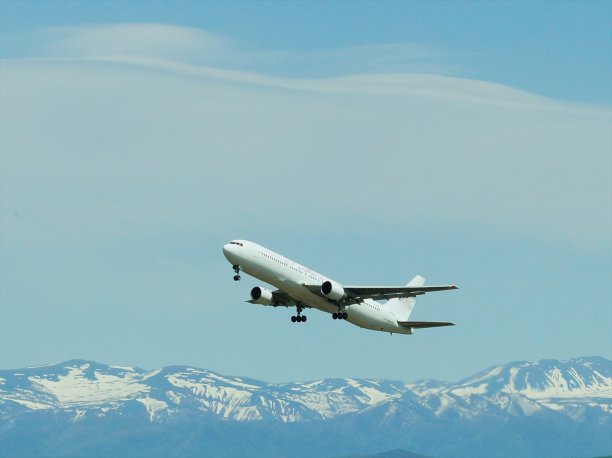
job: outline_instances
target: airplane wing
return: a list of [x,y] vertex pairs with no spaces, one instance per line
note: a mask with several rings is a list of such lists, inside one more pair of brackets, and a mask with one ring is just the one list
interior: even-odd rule
[[412,297],[430,292],[457,289],[457,286],[451,285],[446,285],[442,286],[376,286],[345,286],[344,288],[345,292],[349,298],[353,298],[361,300],[365,299],[384,300],[399,297]]
[[252,304],[264,305],[268,305],[283,306],[287,307],[295,305],[296,301],[290,295],[279,289],[272,291],[272,296],[274,300],[274,304],[262,304],[251,299],[251,300],[245,301]]
[[416,328],[414,329],[423,328],[442,327],[445,326],[453,326],[454,323],[447,322],[432,322],[410,321],[398,321],[398,325],[409,328]]
[[[364,299],[385,300],[401,297],[413,297],[424,294],[428,292],[440,291],[458,289],[456,285],[443,285],[441,286],[343,286],[346,296],[341,302],[346,305],[362,302]],[[321,292],[321,285],[303,285],[315,294],[325,297]]]

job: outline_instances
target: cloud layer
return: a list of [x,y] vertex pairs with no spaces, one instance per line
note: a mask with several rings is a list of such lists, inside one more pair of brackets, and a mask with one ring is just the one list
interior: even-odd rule
[[258,49],[223,35],[200,29],[155,23],[100,24],[81,26],[53,27],[25,35],[3,37],[3,53],[13,57],[66,58],[106,58],[111,57],[160,59],[191,64],[253,71],[291,76],[322,77],[341,75],[387,72],[420,72],[443,73],[456,72],[458,68],[454,61],[457,56],[425,44],[413,43],[395,43],[355,46],[344,48],[291,52],[280,49]]
[[143,23],[141,24],[107,24],[50,28],[39,33],[40,40],[38,50],[40,56],[74,58],[95,58],[113,56],[136,56],[161,58],[180,61],[213,61],[225,57],[235,49],[237,45],[229,39],[220,35],[199,29],[163,24]]
[[[386,268],[405,276],[434,271],[439,280],[461,284],[460,309],[441,299],[421,319],[460,321],[464,327],[435,338],[459,375],[470,357],[475,368],[483,366],[482,342],[497,339],[496,358],[513,359],[519,346],[535,360],[551,347],[555,357],[572,357],[579,343],[557,337],[558,329],[578,330],[581,349],[593,353],[607,337],[609,292],[606,281],[612,215],[610,193],[612,111],[552,100],[493,83],[424,74],[375,74],[316,79],[283,77],[192,63],[195,55],[231,61],[235,51],[221,52],[230,42],[190,29],[146,25],[100,31],[97,27],[73,30],[66,44],[49,47],[45,58],[3,60],[0,75],[0,258],[1,348],[18,348],[7,364],[16,366],[80,357],[156,366],[183,361],[237,374],[257,360],[252,375],[290,379],[337,373],[414,379],[378,355],[389,352],[388,336],[365,335],[312,315],[314,328],[287,328],[287,312],[239,305],[249,287],[231,289],[231,271],[220,253],[221,244],[234,237],[253,238],[281,252],[284,239],[287,255],[307,264],[341,281],[396,282]],[[342,370],[328,342],[354,342],[369,353],[371,364],[364,375],[363,354],[344,354]],[[409,342],[414,360],[426,374],[437,349],[416,337]],[[307,340],[319,367],[304,366],[292,353]],[[477,238],[479,243],[439,245],[437,234]],[[281,368],[274,358],[261,360],[260,354],[276,354],[288,363]],[[578,301],[586,320],[577,324],[573,311]],[[529,249],[513,254],[517,239],[526,240]],[[500,321],[501,310],[518,310]],[[558,253],[581,253],[569,261]],[[232,333],[218,324],[232,321]],[[20,345],[25,335],[32,336],[30,345]],[[516,329],[526,337],[517,343]],[[246,349],[245,339],[258,340]]]
[[[3,208],[16,210],[27,208],[58,224],[84,224],[86,215],[103,218],[117,212],[138,220],[152,218],[191,220],[201,225],[205,214],[229,213],[259,224],[267,224],[259,209],[265,207],[265,215],[294,213],[291,224],[323,227],[339,218],[346,225],[383,218],[390,224],[447,224],[478,225],[580,244],[605,242],[609,227],[610,112],[552,101],[495,84],[427,75],[372,75],[319,80],[292,80],[175,64],[134,59],[88,61],[10,61],[3,63],[2,84]],[[220,206],[221,202],[231,203],[231,209]]]

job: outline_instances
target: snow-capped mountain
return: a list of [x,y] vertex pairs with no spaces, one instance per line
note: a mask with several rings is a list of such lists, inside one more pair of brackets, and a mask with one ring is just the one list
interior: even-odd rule
[[[321,431],[336,430],[334,445],[325,442],[324,450],[350,451],[378,451],[374,445],[403,446],[421,453],[454,456],[505,456],[504,450],[515,450],[517,437],[526,453],[512,456],[547,455],[549,450],[564,450],[564,455],[612,452],[612,361],[598,357],[584,357],[566,361],[515,362],[490,368],[455,383],[427,380],[409,384],[403,382],[362,379],[332,379],[275,384],[243,377],[226,376],[208,370],[179,366],[150,371],[128,367],[110,366],[80,359],[49,366],[0,371],[0,443],[24,445],[18,440],[24,432],[54,425],[64,431],[80,431],[84,426],[109,427],[110,437],[114,437],[115,425],[120,424],[123,432],[138,424],[139,430],[172,431],[179,436],[195,428],[200,439],[214,430],[215,439],[199,445],[198,450],[220,444],[223,454],[237,444],[228,438],[225,431],[241,430],[241,437],[256,437],[260,447],[251,456],[314,456]],[[311,435],[304,447],[277,450],[258,433],[262,429],[292,437],[298,442]],[[54,454],[69,455],[65,449],[43,448],[36,455]],[[461,437],[462,448],[457,449],[452,437]],[[78,456],[89,454],[77,447]],[[479,443],[479,454],[470,447]],[[240,448],[240,456],[249,456]]]
[[128,404],[139,403],[151,422],[189,411],[235,421],[277,420],[283,422],[296,422],[328,419],[409,398],[438,416],[452,412],[468,418],[493,410],[513,415],[528,415],[547,409],[563,413],[579,421],[584,410],[594,408],[601,411],[603,419],[612,417],[612,363],[602,358],[579,358],[568,361],[543,360],[538,363],[519,362],[493,367],[455,383],[438,382],[430,380],[409,384],[399,382],[358,379],[331,379],[283,384],[273,384],[246,378],[226,376],[207,370],[179,366],[149,371],[129,367],[109,366],[82,360],[75,360],[55,365],[0,372],[0,411],[15,410],[15,404],[27,410],[58,410],[74,413],[76,419],[86,415],[102,416],[120,412]]
[[593,357],[572,359],[568,361],[544,360],[537,363],[529,362],[515,362],[500,366],[492,367],[456,383],[440,383],[433,381],[424,381],[407,385],[408,389],[416,393],[439,416],[452,412],[469,418],[475,416],[493,412],[528,416],[548,410],[555,411],[568,416],[577,421],[583,420],[586,412],[591,411],[601,416],[602,421],[609,422],[612,418],[612,363],[604,358]]
[[125,408],[139,403],[151,421],[159,421],[186,413],[216,416],[226,420],[239,421],[274,420],[284,422],[293,422],[326,419],[363,410],[386,400],[399,397],[407,389],[403,383],[360,379],[329,379],[301,383],[273,384],[246,378],[225,376],[211,371],[189,367],[168,367],[160,370],[146,371],[137,368],[110,366],[82,360],[73,360],[61,364],[10,371],[0,371],[0,411],[15,409],[15,404],[24,409],[72,412],[77,420],[85,415],[103,416],[122,413]]

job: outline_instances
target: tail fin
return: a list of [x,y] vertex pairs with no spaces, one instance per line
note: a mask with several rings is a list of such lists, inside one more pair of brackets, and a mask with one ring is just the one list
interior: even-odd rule
[[[416,302],[416,297],[406,297],[404,298],[397,298],[391,299],[386,303],[386,307],[393,313],[398,321],[407,321],[411,313]],[[406,286],[423,286],[425,282],[425,278],[417,274]]]

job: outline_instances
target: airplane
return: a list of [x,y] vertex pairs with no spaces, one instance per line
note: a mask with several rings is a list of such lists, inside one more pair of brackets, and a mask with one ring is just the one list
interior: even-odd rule
[[[307,317],[301,313],[308,308],[314,308],[332,314],[333,320],[345,320],[355,325],[366,329],[399,334],[412,334],[415,329],[450,326],[455,323],[438,322],[408,321],[416,300],[416,296],[429,292],[458,289],[456,285],[440,286],[425,286],[425,279],[418,274],[406,286],[346,286],[301,265],[256,243],[245,240],[234,240],[222,246],[224,255],[231,264],[235,273],[233,281],[240,281],[240,271],[276,287],[274,291],[258,286],[251,289],[249,303],[270,306],[296,307],[297,314],[291,317],[291,322],[307,322]],[[381,300],[387,300],[383,305]]]

